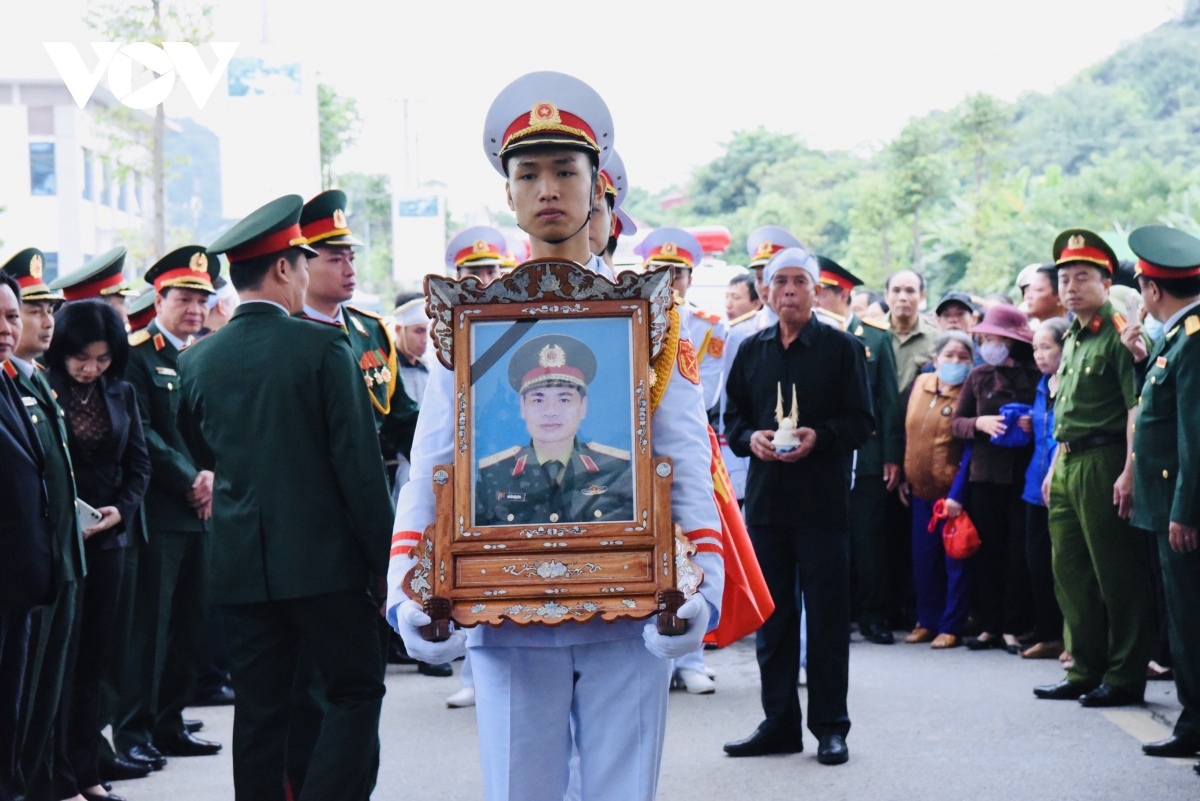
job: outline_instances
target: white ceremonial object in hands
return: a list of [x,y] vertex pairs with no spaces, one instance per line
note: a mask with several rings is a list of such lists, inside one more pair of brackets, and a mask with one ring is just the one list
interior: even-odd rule
[[777,384],[777,400],[776,419],[778,426],[773,442],[776,452],[780,454],[785,454],[793,451],[800,447],[800,440],[797,433],[798,421],[797,403],[795,386],[792,387],[791,413],[785,417],[783,410],[783,400],[781,384]]

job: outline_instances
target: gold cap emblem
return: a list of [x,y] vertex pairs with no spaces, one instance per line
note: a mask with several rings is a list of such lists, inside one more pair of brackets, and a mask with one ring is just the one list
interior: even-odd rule
[[475,241],[472,248],[474,253],[478,254],[485,253],[489,251],[488,243],[484,240],[480,239]]
[[554,368],[563,367],[566,363],[566,357],[564,349],[560,346],[556,344],[544,346],[539,353],[539,366],[546,368]]
[[660,253],[663,255],[677,255],[677,246],[672,242],[666,242],[661,246]]
[[773,254],[773,245],[768,241],[763,241],[758,247],[755,256],[755,258],[769,256]]
[[41,279],[43,274],[43,261],[41,255],[36,253],[30,258],[28,274],[35,279]]
[[199,252],[194,254],[189,261],[189,268],[193,271],[199,273],[206,273],[208,270],[208,261],[205,253]]
[[333,222],[335,227],[341,229],[347,228],[347,219],[342,209],[335,209],[333,213]]
[[1069,238],[1067,247],[1072,250],[1077,249],[1081,249],[1087,245],[1083,236],[1076,233]]
[[553,103],[546,101],[535,104],[530,115],[529,126],[534,128],[562,125],[562,121],[559,111]]

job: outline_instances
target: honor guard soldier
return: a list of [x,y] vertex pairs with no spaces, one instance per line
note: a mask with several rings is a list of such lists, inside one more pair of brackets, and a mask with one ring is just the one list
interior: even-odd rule
[[126,317],[125,298],[134,292],[125,281],[123,269],[127,251],[124,246],[118,246],[90,260],[78,270],[65,276],[61,276],[49,285],[50,289],[61,291],[67,302],[92,298],[98,298],[112,305],[124,320]]
[[220,751],[221,745],[196,738],[184,726],[182,712],[189,703],[207,635],[206,596],[208,580],[208,522],[211,512],[213,472],[201,468],[175,426],[181,383],[179,356],[203,326],[219,262],[199,246],[189,245],[169,253],[149,268],[144,279],[153,286],[155,317],[146,327],[128,336],[131,349],[125,378],[135,390],[152,467],[143,508],[148,538],[127,553],[127,575],[136,577],[130,641],[113,729],[116,748],[131,760],[161,765],[164,756],[208,755]]
[[[388,531],[392,512],[368,389],[347,333],[339,326],[319,325],[292,316],[303,309],[308,281],[307,257],[314,254],[299,226],[302,198],[290,194],[261,207],[221,236],[209,249],[230,259],[230,278],[242,301],[224,329],[189,348],[179,361],[183,385],[177,424],[203,466],[219,477],[213,494],[211,598],[222,607],[232,679],[236,690],[233,766],[236,798],[283,801],[289,706],[297,668],[302,660],[313,663],[324,688],[325,712],[299,799],[366,799],[374,782],[384,664],[371,576],[386,572]],[[253,447],[247,447],[247,432],[253,432]]]
[[719,400],[724,367],[725,327],[720,317],[686,302],[686,294],[691,283],[694,267],[702,259],[703,253],[699,241],[690,233],[680,228],[667,227],[654,230],[635,247],[635,253],[644,259],[643,269],[671,266],[674,272],[674,289],[678,297],[677,308],[695,346],[700,365],[700,371],[704,393],[705,409],[715,409]]
[[888,555],[887,531],[884,516],[887,496],[900,482],[904,451],[903,414],[900,405],[894,356],[887,327],[876,321],[863,321],[849,309],[852,289],[862,284],[861,280],[831,259],[818,255],[821,289],[816,300],[825,310],[843,320],[842,330],[854,336],[863,347],[876,424],[869,440],[857,451],[850,505],[851,558],[855,583],[854,604],[858,618],[859,630],[863,637],[878,644],[892,644],[895,636],[887,625]]
[[1134,498],[1132,525],[1155,534],[1160,558],[1177,694],[1183,709],[1169,738],[1141,746],[1148,756],[1190,757],[1200,753],[1200,555],[1197,532],[1200,521],[1200,410],[1195,399],[1200,396],[1200,265],[1200,240],[1180,230],[1155,224],[1134,230],[1129,236],[1129,248],[1140,258],[1135,269],[1147,312],[1162,323],[1164,333],[1147,356],[1133,446]]
[[14,255],[2,268],[21,288],[21,334],[10,359],[2,363],[4,371],[16,382],[25,410],[37,432],[45,462],[45,487],[52,533],[55,591],[53,601],[32,614],[22,719],[24,739],[17,761],[28,798],[50,797],[55,791],[56,773],[63,769],[59,739],[52,736],[57,726],[66,726],[66,718],[59,715],[64,686],[74,669],[68,658],[69,644],[78,632],[77,598],[86,569],[82,535],[78,527],[75,506],[76,491],[64,415],[38,361],[49,347],[54,331],[54,312],[64,297],[47,286],[43,279],[44,254],[36,248],[28,248]]
[[581,443],[576,436],[587,411],[587,390],[597,370],[595,355],[582,341],[565,335],[545,335],[526,340],[513,354],[509,363],[508,380],[520,398],[520,413],[531,439],[528,445],[516,445],[480,460],[476,499],[476,519],[486,525],[564,523],[628,518],[633,508],[633,486],[629,452],[595,442]]
[[474,226],[461,231],[452,238],[445,251],[445,266],[460,280],[469,277],[475,277],[483,285],[489,284],[500,276],[501,268],[505,262],[505,255],[509,247],[506,239],[501,232],[490,226]]
[[134,297],[127,303],[127,323],[130,333],[135,333],[147,327],[156,315],[155,303],[157,294],[152,287],[147,287],[141,294]]
[[589,223],[589,241],[592,252],[600,257],[611,271],[614,265],[613,261],[619,238],[622,234],[629,236],[636,233],[637,227],[631,218],[620,208],[628,189],[628,178],[623,162],[618,154],[614,151],[605,167],[600,173],[600,178],[605,187],[603,202],[599,202],[594,206],[592,218]]
[[1092,231],[1072,229],[1059,234],[1053,248],[1062,300],[1075,315],[1064,342],[1055,409],[1054,437],[1059,444],[1042,488],[1047,505],[1057,595],[1065,621],[1066,645],[1075,661],[1062,682],[1034,688],[1038,698],[1078,700],[1085,706],[1107,707],[1142,703],[1154,636],[1154,603],[1147,549],[1128,523],[1133,498],[1132,433],[1137,411],[1137,389],[1133,361],[1119,338],[1128,323],[1107,298],[1117,258],[1106,242]]
[[[579,752],[582,797],[602,801],[648,801],[655,796],[664,731],[671,658],[694,652],[720,612],[724,577],[719,516],[714,502],[703,396],[687,330],[679,327],[681,357],[659,374],[668,383],[652,420],[654,455],[673,458],[672,516],[700,550],[695,559],[705,572],[699,592],[686,602],[680,614],[690,621],[687,633],[678,637],[660,637],[652,624],[631,620],[599,621],[559,628],[506,625],[453,632],[447,642],[426,643],[417,630],[430,620],[404,592],[401,579],[414,563],[410,551],[434,517],[432,466],[451,461],[454,434],[453,373],[441,366],[432,369],[414,443],[412,479],[401,491],[394,530],[387,615],[413,656],[430,661],[453,660],[469,643],[475,676],[478,726],[486,797],[491,801],[561,801],[567,789],[572,736]],[[560,73],[538,72],[521,77],[503,90],[488,112],[483,141],[490,163],[507,182],[508,199],[521,228],[531,236],[531,257],[572,261],[609,278],[608,267],[590,251],[587,225],[604,188],[598,177],[610,155],[614,139],[611,118],[603,100],[585,83]],[[546,197],[555,197],[554,214],[544,214]]]

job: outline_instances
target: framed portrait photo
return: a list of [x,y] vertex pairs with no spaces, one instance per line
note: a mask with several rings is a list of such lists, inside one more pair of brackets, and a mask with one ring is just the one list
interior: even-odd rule
[[437,518],[414,553],[418,561],[406,579],[408,593],[461,626],[503,623],[556,625],[568,621],[648,617],[663,610],[660,625],[700,581],[690,543],[675,530],[670,512],[671,461],[652,456],[650,426],[656,380],[653,363],[667,343],[673,311],[669,269],[619,275],[615,284],[570,262],[532,261],[485,287],[472,277],[459,281],[431,276],[425,282],[436,357],[455,374],[455,461],[433,470]]

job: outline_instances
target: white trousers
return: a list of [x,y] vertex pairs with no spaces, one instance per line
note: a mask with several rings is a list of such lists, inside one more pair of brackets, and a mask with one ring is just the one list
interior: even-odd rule
[[575,721],[574,738],[579,757],[579,797],[584,801],[654,801],[665,734],[671,662],[651,655],[640,638],[544,648],[483,646],[470,648],[476,691],[476,708],[486,800],[491,801],[562,801],[567,792],[572,751],[572,717]]

